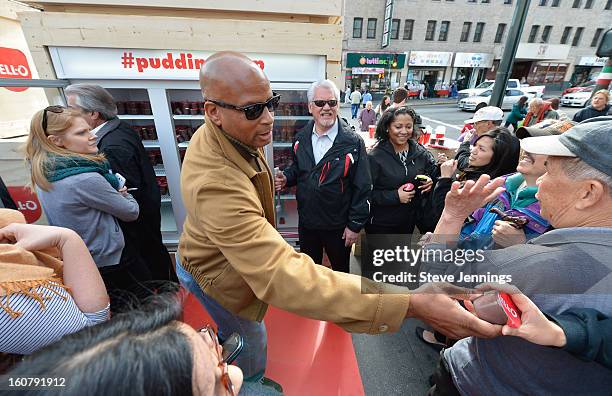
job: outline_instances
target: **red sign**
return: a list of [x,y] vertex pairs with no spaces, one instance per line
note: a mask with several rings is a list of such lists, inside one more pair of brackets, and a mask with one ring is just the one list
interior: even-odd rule
[[[32,75],[25,54],[19,50],[10,48],[0,47],[0,78],[23,79],[32,79]],[[6,87],[6,89],[16,92],[21,92],[27,90],[27,87]]]
[[[176,55],[170,52],[166,53],[165,57],[137,57],[133,55],[133,52],[125,51],[121,57],[121,64],[124,69],[133,69],[135,66],[139,73],[143,73],[147,69],[164,69],[169,70],[173,69],[186,70],[199,70],[207,60],[199,58],[194,58],[191,53],[180,53],[180,55]],[[263,60],[254,60],[253,62],[259,66],[263,71],[265,66],[265,65]]]
[[11,186],[6,188],[10,195],[15,202],[19,211],[23,214],[26,219],[27,223],[34,223],[40,218],[42,213],[41,206],[36,194],[28,187],[22,186]]

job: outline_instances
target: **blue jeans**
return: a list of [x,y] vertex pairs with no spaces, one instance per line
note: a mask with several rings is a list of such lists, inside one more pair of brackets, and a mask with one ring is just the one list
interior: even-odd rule
[[359,108],[359,104],[351,104],[352,112],[352,117],[354,120],[357,116]]
[[178,254],[176,254],[176,272],[181,285],[196,297],[205,308],[217,325],[218,329],[218,335],[221,341],[227,339],[232,333],[237,332],[242,336],[244,344],[243,349],[234,363],[243,371],[245,381],[250,381],[255,382],[263,378],[266,367],[267,351],[267,335],[264,323],[243,319],[235,315],[224,308],[215,300],[204,293],[193,276],[180,265]]

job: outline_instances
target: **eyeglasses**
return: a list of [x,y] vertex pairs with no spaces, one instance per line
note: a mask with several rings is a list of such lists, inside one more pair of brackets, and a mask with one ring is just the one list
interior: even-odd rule
[[47,107],[43,110],[42,125],[43,130],[46,135],[47,133],[47,112],[50,112],[58,114],[62,113],[65,109],[63,106],[53,105],[54,106],[49,106]]
[[247,120],[253,120],[257,119],[262,115],[264,108],[267,108],[270,112],[274,112],[277,108],[280,101],[281,95],[273,92],[273,96],[265,102],[260,103],[256,103],[244,106],[237,106],[233,105],[220,101],[209,99],[204,99],[221,107],[235,110],[239,111],[243,111]]
[[223,359],[221,351],[221,347],[219,342],[218,337],[214,330],[210,325],[206,325],[206,326],[198,330],[199,333],[207,333],[214,343],[214,347],[218,357],[219,363],[218,367],[222,369],[221,381],[223,385],[230,395],[231,396],[235,396],[235,390],[230,378],[228,370],[228,366],[227,362]]
[[338,101],[336,100],[314,100],[313,102],[316,106],[321,108],[325,106],[326,104],[330,107],[332,108],[337,106]]

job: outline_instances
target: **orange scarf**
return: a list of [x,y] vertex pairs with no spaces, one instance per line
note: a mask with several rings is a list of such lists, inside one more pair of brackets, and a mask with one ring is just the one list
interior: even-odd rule
[[[28,296],[39,302],[41,309],[45,309],[45,302],[51,297],[43,296],[39,288],[58,294],[52,287],[57,286],[67,289],[63,282],[63,264],[59,257],[59,251],[55,248],[46,249],[41,251],[28,251],[20,247],[10,244],[0,244],[0,307],[13,318],[21,316],[22,312],[14,311],[10,306],[10,300],[11,296],[20,294]],[[26,223],[25,219],[20,212],[10,209],[0,209],[0,229],[12,223]]]
[[[544,119],[545,113],[549,110],[551,110],[551,104],[547,102],[543,102],[543,103],[538,112],[536,122],[533,124],[536,124],[540,122]],[[531,125],[529,123],[531,119],[534,115],[534,113],[530,112],[528,112],[524,120],[522,125],[527,126]]]

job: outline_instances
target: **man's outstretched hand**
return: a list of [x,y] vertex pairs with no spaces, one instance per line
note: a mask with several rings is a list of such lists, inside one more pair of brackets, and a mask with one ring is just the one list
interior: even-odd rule
[[458,300],[472,300],[482,295],[482,293],[445,283],[427,283],[414,291],[410,298],[410,305],[406,317],[414,317],[427,323],[435,329],[452,338],[459,339],[470,336],[485,338],[491,338],[501,335],[502,326],[489,323],[480,319],[465,309],[459,304]]

